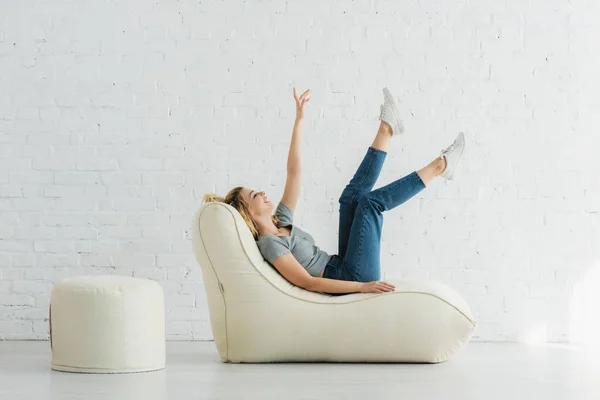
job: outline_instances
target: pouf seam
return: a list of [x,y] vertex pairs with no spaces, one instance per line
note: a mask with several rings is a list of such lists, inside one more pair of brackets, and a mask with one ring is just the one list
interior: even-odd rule
[[[198,217],[197,221],[197,225],[198,231],[200,235],[200,240],[201,240],[211,267],[216,278],[224,305],[225,321],[226,359],[229,360],[229,343],[227,309],[227,303],[225,295],[222,289],[223,286],[219,278],[219,276],[215,269],[210,256],[208,253],[207,248],[204,243],[202,232],[199,225],[202,214],[206,208],[204,208]],[[237,223],[236,225],[236,232],[237,230]]]

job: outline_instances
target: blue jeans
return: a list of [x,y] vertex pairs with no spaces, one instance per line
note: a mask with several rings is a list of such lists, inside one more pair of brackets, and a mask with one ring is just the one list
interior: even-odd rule
[[387,153],[381,150],[369,147],[365,156],[354,176],[344,190],[339,200],[340,206],[338,254],[332,256],[325,269],[323,277],[331,279],[364,282],[376,281],[380,280],[380,242],[383,223],[383,212],[393,209],[411,198],[425,188],[425,184],[415,171],[410,174],[376,190],[371,191],[377,180],[385,160]]

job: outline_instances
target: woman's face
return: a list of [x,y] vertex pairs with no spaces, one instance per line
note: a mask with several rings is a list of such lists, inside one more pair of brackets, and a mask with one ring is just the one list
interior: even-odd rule
[[274,207],[273,203],[269,201],[266,195],[263,191],[257,191],[253,189],[245,188],[240,193],[248,204],[251,212],[254,216],[259,216],[265,214],[270,214]]

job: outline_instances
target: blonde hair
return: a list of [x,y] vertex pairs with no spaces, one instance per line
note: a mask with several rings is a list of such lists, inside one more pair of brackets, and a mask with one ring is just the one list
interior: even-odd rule
[[[203,196],[204,203],[215,202],[220,202],[228,204],[235,208],[239,212],[249,228],[255,240],[258,240],[259,233],[257,224],[251,216],[248,203],[244,199],[241,194],[243,187],[239,186],[230,190],[224,198],[213,193],[208,193]],[[278,216],[272,215],[271,217],[274,224],[278,225],[279,221]]]

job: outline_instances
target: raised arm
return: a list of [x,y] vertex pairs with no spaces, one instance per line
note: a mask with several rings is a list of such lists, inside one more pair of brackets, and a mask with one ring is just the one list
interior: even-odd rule
[[302,136],[302,127],[304,119],[304,106],[310,99],[309,95],[310,89],[307,90],[298,98],[295,87],[293,92],[296,103],[296,118],[294,124],[287,164],[287,177],[283,196],[281,200],[288,208],[294,212],[300,196],[301,188],[302,160],[301,148]]

